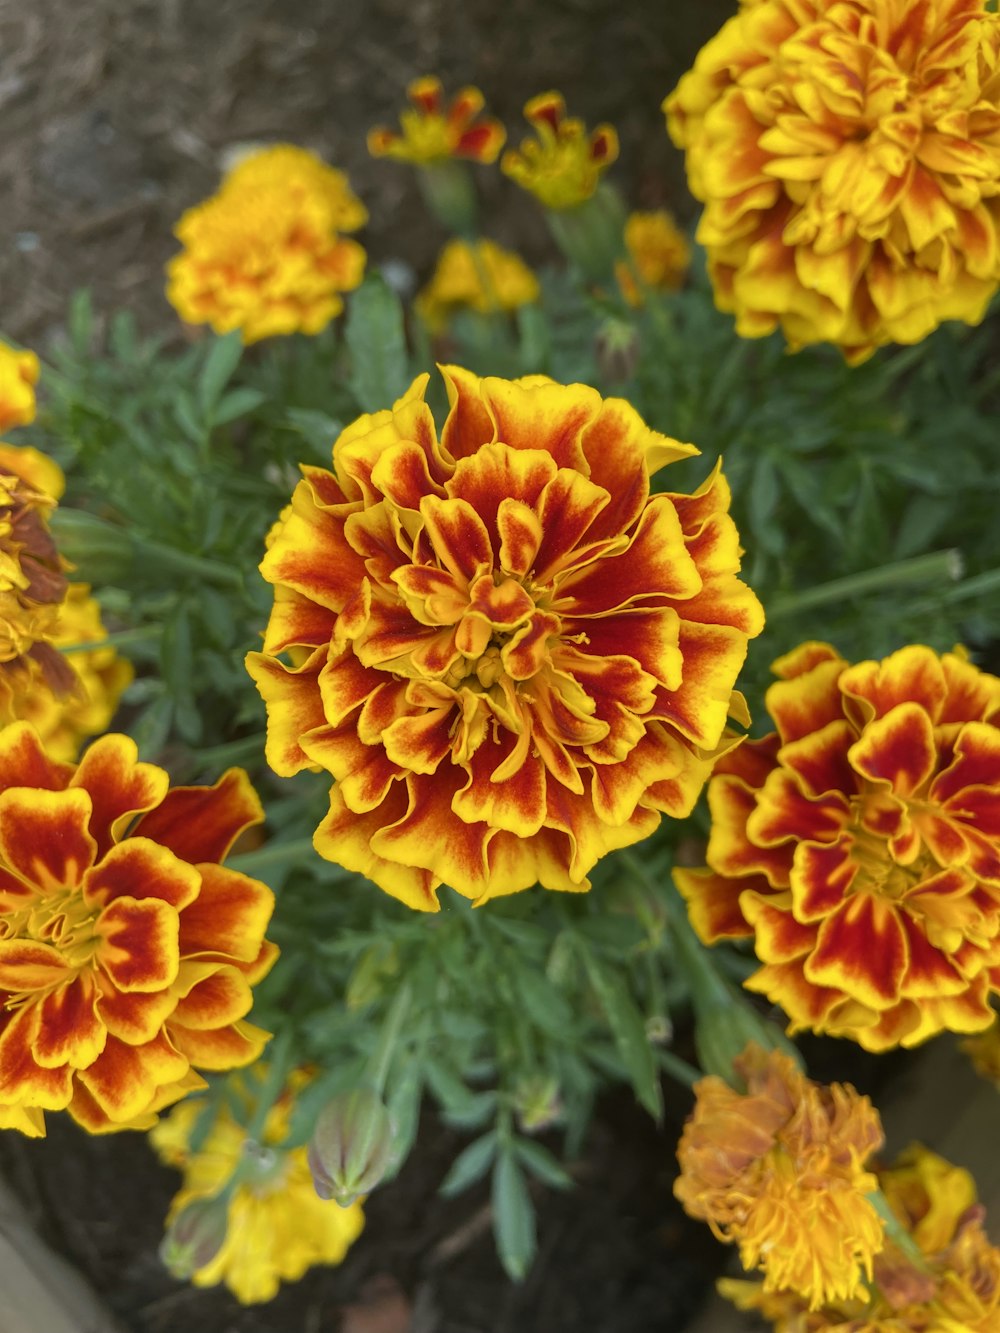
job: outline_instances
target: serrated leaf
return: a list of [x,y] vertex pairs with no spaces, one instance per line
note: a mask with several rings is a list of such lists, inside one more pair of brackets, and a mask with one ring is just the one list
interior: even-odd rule
[[198,402],[204,416],[210,418],[243,355],[243,344],[239,331],[234,331],[214,338],[198,379]]
[[536,1250],[536,1230],[534,1209],[524,1176],[511,1150],[507,1149],[498,1157],[493,1171],[491,1192],[495,1235],[499,1257],[506,1272],[515,1282],[523,1279],[532,1263]]
[[654,1118],[659,1120],[662,1113],[662,1098],[653,1051],[647,1036],[644,1020],[621,979],[616,973],[599,962],[588,950],[584,958],[587,972],[608,1021],[618,1054],[629,1076],[638,1099]]
[[402,306],[397,296],[378,274],[371,274],[352,296],[345,332],[345,340],[351,359],[348,385],[362,409],[369,412],[390,407],[404,392],[409,382]]
[[455,1159],[439,1189],[439,1193],[447,1198],[459,1194],[486,1174],[493,1162],[496,1154],[497,1134],[495,1130],[490,1130],[467,1146]]
[[531,1140],[520,1138],[513,1141],[513,1149],[519,1160],[531,1174],[553,1188],[567,1189],[572,1187],[572,1179],[552,1153],[541,1144]]

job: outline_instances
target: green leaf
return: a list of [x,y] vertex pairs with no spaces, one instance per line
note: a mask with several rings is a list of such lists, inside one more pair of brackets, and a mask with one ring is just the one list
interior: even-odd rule
[[526,1274],[536,1253],[536,1231],[534,1210],[523,1174],[512,1151],[508,1147],[497,1159],[492,1178],[492,1203],[494,1218],[494,1230],[499,1256],[504,1269],[512,1280],[521,1281]]
[[497,1139],[496,1130],[490,1130],[467,1146],[455,1159],[439,1190],[442,1195],[449,1197],[459,1194],[486,1174],[496,1157]]
[[386,1104],[394,1130],[392,1159],[383,1178],[383,1183],[396,1175],[407,1158],[417,1134],[423,1088],[422,1069],[418,1058],[409,1058],[389,1086]]
[[588,949],[585,954],[585,963],[589,977],[608,1020],[618,1053],[628,1073],[639,1101],[658,1121],[662,1114],[662,1098],[653,1050],[648,1039],[643,1018],[618,974],[598,961]]
[[147,706],[131,726],[130,733],[139,750],[140,758],[145,761],[157,759],[162,751],[170,732],[174,713],[174,701],[168,696],[162,695]]
[[378,274],[371,274],[353,295],[345,333],[345,340],[351,359],[349,387],[362,409],[369,412],[390,407],[404,392],[409,382],[402,306],[397,296]]
[[541,1144],[531,1140],[520,1138],[513,1141],[513,1148],[516,1155],[529,1172],[544,1183],[554,1188],[561,1189],[571,1188],[573,1183],[571,1178],[552,1153]]
[[572,1010],[563,995],[545,979],[544,974],[525,968],[516,972],[513,981],[514,990],[527,1015],[536,1026],[549,1035],[565,1040],[572,1030],[573,1022]]
[[212,424],[216,426],[224,425],[243,416],[248,415],[266,401],[266,395],[260,390],[247,386],[243,386],[232,390],[225,394],[210,413]]
[[198,403],[205,418],[212,416],[225,388],[236,369],[243,355],[243,345],[240,332],[235,330],[223,336],[214,339],[203,365],[198,381]]

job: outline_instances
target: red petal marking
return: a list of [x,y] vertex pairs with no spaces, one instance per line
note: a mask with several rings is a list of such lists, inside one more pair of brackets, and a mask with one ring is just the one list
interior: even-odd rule
[[734,749],[728,751],[719,759],[714,771],[718,773],[728,773],[740,777],[753,789],[762,787],[768,775],[777,765],[777,754],[780,748],[780,738],[773,732],[761,738],[744,740]]
[[146,837],[167,847],[183,860],[193,864],[204,862],[222,862],[239,836],[250,827],[263,822],[264,814],[260,801],[245,771],[233,768],[229,770],[211,787],[180,787],[171,789],[157,809],[143,816],[134,829],[134,834]]
[[11,787],[26,787],[57,791],[66,788],[74,771],[73,764],[57,762],[49,758],[33,726],[26,722],[14,722],[0,730],[0,791]]
[[470,613],[464,616],[456,629],[454,641],[459,653],[468,658],[477,659],[483,655],[490,643],[492,635],[492,628],[489,620],[478,614]]
[[165,989],[176,979],[179,963],[179,924],[177,911],[157,897],[132,898],[118,897],[102,911],[94,931],[102,939],[96,958],[119,991],[149,993]]
[[482,392],[492,409],[497,428],[497,439],[515,450],[546,451],[559,467],[565,467],[587,476],[588,468],[581,441],[582,432],[600,415],[602,401],[597,391],[581,385],[563,386],[536,376],[530,382],[509,381],[492,377],[482,380]]
[[858,893],[820,925],[815,949],[804,965],[804,977],[812,983],[838,989],[862,1004],[878,1010],[899,1001],[902,982],[908,965],[907,938],[894,905],[876,894]]
[[367,573],[379,585],[390,589],[393,571],[410,561],[413,542],[403,527],[398,512],[383,500],[367,509],[350,515],[344,525],[345,539],[364,560]]
[[702,588],[702,580],[685,546],[676,511],[667,497],[654,496],[643,511],[629,546],[619,554],[609,555],[564,576],[559,582],[558,609],[569,615],[580,616],[598,615],[625,606],[635,598],[658,597],[682,599],[695,596]]
[[493,898],[530,888],[537,883],[550,891],[581,892],[590,889],[590,880],[573,881],[567,872],[569,857],[569,839],[562,833],[544,828],[527,840],[505,831],[500,831],[491,840],[488,850],[489,868],[488,887],[483,896],[475,901],[477,906]]
[[496,426],[489,407],[481,393],[481,379],[458,366],[447,365],[441,367],[449,402],[450,411],[442,429],[441,446],[451,458],[458,459],[477,454],[481,447],[497,439]]
[[543,537],[543,529],[538,517],[530,507],[521,500],[506,497],[501,500],[497,510],[497,530],[500,541],[499,560],[502,571],[522,578],[533,568],[536,556]]
[[551,641],[558,636],[560,628],[560,617],[535,610],[528,624],[515,632],[501,651],[501,659],[507,673],[515,680],[529,680],[536,676],[551,655]]
[[421,774],[432,774],[451,749],[451,727],[454,711],[451,707],[430,711],[420,716],[399,717],[385,730],[382,739],[387,757],[400,771]]
[[327,770],[337,779],[344,799],[348,806],[359,813],[374,809],[382,803],[395,780],[403,774],[403,770],[389,759],[381,745],[365,745],[358,737],[350,723],[338,728],[319,728],[303,744],[313,761]]
[[588,536],[593,539],[615,536],[625,531],[639,515],[649,495],[649,472],[668,462],[696,453],[694,447],[679,444],[650,430],[632,406],[626,400],[614,398],[603,401],[598,415],[585,431],[581,440],[591,482],[609,493],[610,502],[595,519]]
[[432,76],[425,76],[411,82],[407,89],[407,95],[413,104],[426,115],[437,115],[441,113],[443,107],[442,86],[439,80]]
[[531,615],[535,608],[534,600],[514,578],[506,578],[495,584],[493,574],[486,574],[474,581],[470,588],[469,606],[471,611],[478,612],[497,629],[510,630]]
[[257,956],[274,907],[274,894],[262,883],[234,870],[205,864],[201,872],[201,890],[197,899],[180,913],[179,950],[181,959],[210,957],[223,961],[253,962]]
[[311,648],[329,642],[332,637],[336,620],[335,614],[328,609],[308,600],[290,589],[278,588],[264,637],[263,651],[269,655],[277,655],[290,647],[305,646]]
[[233,1024],[219,1029],[204,1030],[187,1027],[171,1021],[167,1028],[171,1043],[194,1065],[205,1070],[225,1070],[244,1067],[258,1059],[271,1034],[242,1019]]
[[763,880],[755,880],[741,890],[739,901],[740,911],[755,935],[754,950],[761,962],[766,964],[781,965],[804,958],[812,949],[816,938],[815,926],[800,924],[792,914],[791,893],[774,894]]
[[415,511],[419,510],[422,498],[429,495],[444,496],[444,487],[433,479],[430,472],[427,455],[415,441],[404,440],[388,448],[380,455],[371,472],[371,484],[393,504],[401,508]]
[[934,723],[938,720],[947,694],[947,684],[940,659],[931,649],[920,645],[909,645],[880,662],[866,661],[847,668],[841,680],[841,688],[844,693],[869,705],[874,717],[880,718],[898,705],[905,703],[918,705]]
[[576,882],[581,882],[600,858],[611,851],[630,846],[649,836],[659,826],[660,816],[656,811],[639,807],[622,825],[608,825],[597,816],[591,794],[575,795],[558,783],[548,783],[546,827],[565,833],[570,841],[569,877]]
[[606,506],[610,498],[609,492],[566,468],[560,468],[541,493],[536,506],[543,534],[535,565],[535,578],[540,581],[549,581],[573,556],[597,517]]
[[110,978],[105,978],[100,986],[101,992],[97,1004],[98,1015],[110,1034],[129,1045],[142,1045],[153,1040],[177,1005],[177,996],[173,987],[166,991],[150,993],[123,993],[113,987]]
[[72,971],[59,949],[48,944],[32,940],[18,939],[0,939],[0,990],[17,994],[44,990],[50,987],[64,985]]
[[858,865],[852,858],[853,839],[846,833],[831,845],[823,846],[810,842],[800,842],[795,846],[789,880],[795,918],[801,922],[811,922],[823,920],[840,907],[849,893],[858,872]]
[[835,721],[843,721],[842,696],[837,685],[844,666],[839,659],[819,661],[812,669],[771,685],[765,695],[766,709],[774,721],[783,743],[787,744],[820,730]]
[[[646,806],[645,795],[656,783],[679,775],[682,766],[676,761],[679,748],[662,727],[654,726],[647,730],[639,723],[638,736],[628,745],[618,762],[595,762],[591,782],[595,810],[600,818],[608,824],[619,825],[631,817],[640,801]],[[586,747],[589,756],[602,747]],[[603,747],[611,748],[606,740]]]
[[569,790],[578,793],[583,792],[583,783],[576,763],[562,743],[549,734],[546,724],[547,710],[543,709],[540,716],[536,717],[536,712],[533,705],[526,705],[530,719],[530,731],[532,742],[548,772]]
[[300,464],[299,467],[303,477],[309,485],[312,497],[317,507],[326,509],[337,508],[352,501],[341,487],[336,478],[328,469],[308,464]]
[[810,672],[822,663],[838,663],[842,666],[848,665],[832,646],[824,642],[811,640],[804,642],[788,653],[775,660],[771,667],[773,674],[784,680],[792,680]]
[[268,718],[266,758],[272,769],[281,776],[290,776],[310,766],[310,760],[301,747],[300,738],[314,728],[323,725],[325,721],[317,679],[325,654],[321,649],[298,668],[288,668],[278,661],[258,653],[248,653],[245,665],[266,705]]
[[1000,839],[1000,788],[970,787],[948,802],[946,809],[949,816],[964,823],[971,824],[975,833],[983,841],[990,841]]
[[493,551],[487,530],[482,520],[470,504],[461,498],[440,500],[434,496],[427,496],[421,504],[421,515],[439,561],[458,579],[468,582],[493,565]]
[[676,868],[672,872],[675,885],[686,903],[691,924],[704,944],[713,944],[722,939],[742,939],[752,934],[740,909],[739,896],[745,884],[714,874],[711,870]]
[[958,994],[967,988],[968,982],[943,952],[931,944],[921,922],[916,920],[904,906],[898,913],[898,918],[907,938],[908,966],[902,983],[901,994],[907,998],[915,1000],[946,995]]
[[639,607],[601,618],[564,618],[560,637],[568,644],[579,634],[585,635],[578,652],[599,662],[603,659],[629,657],[667,689],[676,689],[681,683],[682,661],[678,643],[680,622],[676,611],[669,607]]
[[90,797],[84,790],[52,791],[14,787],[0,793],[0,856],[15,873],[44,890],[77,885],[96,857],[96,844],[87,827],[93,806]]
[[887,782],[895,795],[906,798],[918,791],[928,780],[934,771],[938,759],[932,721],[919,704],[903,703],[869,723],[847,754],[851,764],[864,777],[874,782]]
[[179,980],[189,987],[177,1003],[171,1024],[202,1031],[224,1028],[242,1018],[249,1012],[253,1002],[252,991],[245,977],[236,968],[211,964],[187,964]]
[[486,163],[493,163],[506,138],[506,133],[499,121],[487,120],[466,130],[460,135],[454,150],[455,155]]
[[994,726],[971,721],[960,729],[955,741],[953,762],[934,779],[928,794],[929,801],[936,803],[948,803],[956,811],[962,804],[960,793],[969,787],[1000,788],[1000,729]]
[[538,758],[528,757],[504,780],[496,780],[494,773],[505,769],[506,761],[518,744],[519,738],[507,733],[501,733],[495,743],[486,742],[478,748],[467,764],[468,776],[465,788],[457,792],[452,801],[452,809],[457,816],[468,824],[484,824],[493,829],[502,829],[529,839],[538,832],[546,819],[546,781],[544,764]]
[[383,682],[373,691],[365,702],[354,724],[359,740],[368,745],[378,745],[384,732],[397,718],[413,712],[412,707],[407,698],[408,683],[391,678],[387,680],[383,678]]
[[138,761],[138,748],[129,736],[108,734],[94,741],[84,755],[70,783],[70,789],[79,788],[89,793],[93,808],[89,828],[97,844],[99,856],[123,836],[134,816],[153,809],[165,798],[169,785],[168,773],[156,766]]
[[848,753],[857,733],[844,719],[836,719],[817,730],[785,744],[779,752],[779,762],[797,775],[806,791],[818,796],[828,793],[842,793],[848,796],[857,794],[861,787],[857,774],[848,761]]
[[87,1067],[99,1056],[105,1044],[108,1035],[95,1008],[97,994],[92,973],[82,972],[65,983],[51,990],[38,1001],[39,1024],[32,1051],[33,1058],[42,1068],[57,1069],[66,1065],[76,1069]]
[[323,718],[331,725],[337,726],[364,703],[372,694],[386,683],[385,674],[362,665],[354,654],[352,647],[348,645],[338,652],[332,650],[329,658],[317,676]]
[[547,125],[554,135],[558,133],[559,125],[565,114],[565,103],[563,97],[558,93],[552,92],[538,95],[529,101],[524,108],[525,118],[533,125]]
[[545,488],[557,474],[556,465],[548,453],[538,448],[513,449],[505,443],[485,444],[476,454],[459,460],[454,475],[446,487],[450,495],[468,504],[485,524],[493,553],[500,551],[501,539],[498,524],[500,507],[511,500],[520,501],[535,512]]
[[[12,1104],[27,1108],[34,1107],[57,1111],[66,1107],[72,1094],[72,1072],[68,1066],[47,1069],[37,1065],[32,1053],[38,1037],[40,1006],[31,1003],[14,1012],[0,1031],[0,1105]],[[0,1023],[8,1017],[0,1014]]]
[[116,1038],[109,1036],[103,1052],[91,1066],[77,1074],[80,1083],[92,1096],[100,1108],[111,1121],[121,1123],[140,1115],[154,1098],[159,1087],[182,1078],[188,1070],[188,1060],[177,1052],[164,1035],[159,1035],[150,1042],[138,1047],[125,1044]]
[[120,898],[160,900],[176,913],[188,906],[198,896],[201,880],[198,870],[182,860],[166,846],[137,835],[110,849],[107,855],[85,875],[83,887],[83,898],[92,907],[106,907]]
[[0,865],[0,918],[5,913],[18,911],[29,904],[35,895],[36,891],[32,886]]
[[476,897],[487,888],[487,869],[486,852],[490,831],[485,823],[468,824],[452,812],[450,803],[466,776],[463,770],[445,769],[426,779],[416,776],[408,778],[409,804],[403,817],[373,834],[371,848],[373,855],[414,868],[428,870],[464,896]]
[[608,724],[595,718],[596,708],[593,701],[583,688],[571,677],[550,670],[539,674],[532,682],[533,712],[537,722],[532,731],[542,730],[552,739],[565,745],[580,746],[592,745],[604,739],[608,732]]
[[591,136],[590,147],[590,158],[596,163],[611,163],[618,157],[618,142],[616,133],[609,127],[597,128]]
[[937,863],[942,866],[964,865],[968,861],[971,853],[966,833],[942,812],[916,808],[909,811],[911,820]]
[[978,878],[994,885],[1000,885],[1000,848],[995,841],[985,838],[975,829],[970,829],[966,836],[970,851],[968,866]]
[[447,111],[447,120],[453,127],[460,128],[468,125],[484,107],[484,97],[480,90],[471,86],[462,89],[453,96]]
[[776,769],[768,777],[762,789],[757,793],[756,808],[747,819],[747,837],[759,846],[773,846],[780,843],[806,840],[828,843],[836,839],[849,819],[850,809],[848,802],[840,793],[830,792],[820,798],[810,797],[802,788],[794,774],[782,769]]
[[790,1020],[789,1030],[794,1033],[805,1028],[820,1032],[826,1031],[828,1016],[845,997],[840,989],[823,987],[806,980],[801,961],[797,960],[782,964],[766,964],[743,983],[748,991],[764,994],[770,1002],[783,1008]]
[[372,851],[372,839],[385,825],[394,823],[405,814],[409,797],[403,783],[397,783],[382,806],[363,816],[348,809],[336,786],[330,792],[330,811],[314,833],[314,845],[321,856],[369,878],[387,893],[403,902],[412,909],[435,912],[439,910],[436,893],[441,880],[427,869],[405,867]]
[[345,537],[344,525],[347,514],[319,508],[314,502],[308,481],[301,481],[295,489],[291,508],[278,528],[273,543],[259,566],[262,575],[268,582],[287,586],[309,599],[337,613],[343,609],[365,574],[364,562]]
[[861,806],[860,822],[865,829],[886,839],[890,839],[909,829],[910,825],[906,803],[884,790],[866,793]]
[[942,655],[941,664],[946,680],[948,693],[938,721],[942,724],[975,720],[988,720],[1000,705],[1000,679],[981,671],[959,655],[952,653]]
[[757,794],[736,775],[721,774],[714,777],[709,786],[708,796],[712,819],[706,860],[713,870],[724,876],[740,878],[750,875],[762,875],[775,888],[787,887],[793,848],[786,845],[756,846],[748,839],[747,822],[755,810]]
[[462,654],[455,629],[448,627],[432,634],[428,632],[417,642],[408,655],[408,663],[400,663],[396,670],[411,672],[419,676],[432,677],[444,676],[453,666]]
[[[728,512],[731,502],[731,492],[727,481],[721,470],[721,460],[716,463],[711,472],[693,493],[689,494],[666,491],[678,514],[686,539],[696,539],[711,520]],[[693,446],[678,446],[684,450]]]
[[683,735],[704,749],[712,749],[718,744],[726,725],[732,689],[746,656],[747,640],[743,634],[729,627],[692,624],[681,620],[679,631],[679,645],[683,661],[681,686],[675,691],[659,690],[654,715],[658,718],[669,722]]

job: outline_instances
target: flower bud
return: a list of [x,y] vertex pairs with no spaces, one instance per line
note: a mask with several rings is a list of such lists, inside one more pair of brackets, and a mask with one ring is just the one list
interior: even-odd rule
[[524,1133],[536,1133],[558,1122],[563,1115],[563,1105],[558,1082],[555,1078],[545,1075],[534,1075],[520,1080],[515,1088],[514,1103],[519,1125]]
[[321,1199],[334,1199],[341,1207],[346,1207],[376,1186],[382,1178],[392,1158],[394,1128],[387,1109],[378,1093],[371,1087],[361,1087],[335,1095],[320,1112],[307,1154],[315,1189]]
[[595,344],[598,366],[603,379],[609,382],[624,382],[632,378],[638,366],[641,348],[639,335],[632,324],[624,320],[609,318],[601,326],[596,336]]
[[226,1242],[228,1222],[228,1200],[221,1196],[195,1199],[182,1208],[169,1225],[159,1249],[161,1261],[173,1277],[183,1280],[190,1278],[193,1273],[211,1263]]

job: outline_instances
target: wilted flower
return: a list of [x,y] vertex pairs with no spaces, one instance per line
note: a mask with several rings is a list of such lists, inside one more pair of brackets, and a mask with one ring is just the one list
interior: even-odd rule
[[696,235],[706,248],[718,306],[735,314],[740,335],[764,336],[780,325],[793,348],[819,341],[836,342],[851,361],[861,361],[882,343],[917,343],[943,320],[980,321],[1000,279],[997,230],[1000,213],[1000,88],[996,76],[1000,39],[1000,17],[981,0],[754,0],[725,24],[664,104],[673,141],[686,150],[689,187],[706,206]]
[[880,1119],[868,1099],[846,1085],[821,1086],[808,1080],[786,1054],[752,1045],[734,1063],[735,1072],[747,1084],[743,1093],[714,1075],[695,1084],[696,1103],[677,1148],[681,1172],[673,1190],[689,1214],[707,1222],[718,1239],[738,1244],[743,1267],[764,1269],[764,1291],[793,1290],[813,1309],[826,1301],[851,1298],[861,1289],[863,1273],[870,1279],[872,1261],[883,1245],[883,1226],[876,1210],[865,1196],[877,1183],[864,1164],[883,1141]]
[[641,306],[644,288],[655,291],[675,291],[683,284],[691,263],[691,246],[666,209],[651,212],[632,212],[625,223],[624,237],[628,260],[616,264],[616,277],[625,300],[632,306]]
[[480,115],[484,106],[483,94],[474,87],[462,88],[446,106],[441,83],[436,77],[428,76],[413,81],[406,90],[413,107],[400,112],[400,133],[384,127],[373,128],[368,135],[368,149],[373,156],[386,156],[418,165],[442,163],[455,158],[462,158],[484,163],[494,162],[506,138],[504,127],[496,119]]
[[226,175],[218,192],[183,215],[174,232],[186,249],[169,262],[167,297],[184,321],[209,324],[217,334],[239,329],[245,342],[297,332],[316,335],[344,308],[340,294],[360,285],[366,258],[362,245],[340,234],[355,230],[367,221],[367,211],[350,190],[345,174],[325,165],[310,152],[291,145],[277,145],[246,156]]
[[39,377],[39,360],[32,351],[17,351],[0,341],[0,432],[22,425],[29,424],[34,420],[36,409],[34,387]]
[[[197,1287],[225,1284],[244,1305],[272,1300],[282,1281],[296,1281],[314,1264],[338,1264],[364,1226],[361,1204],[342,1207],[320,1200],[314,1191],[304,1147],[283,1148],[295,1091],[307,1081],[297,1070],[289,1089],[268,1112],[260,1142],[252,1141],[226,1104],[221,1106],[203,1143],[193,1152],[189,1142],[204,1106],[196,1098],[180,1104],[151,1131],[150,1138],[163,1161],[184,1171],[183,1186],[172,1202],[168,1218],[168,1237],[198,1203],[206,1210],[195,1216],[197,1240],[209,1240],[217,1234],[220,1201],[225,1202],[224,1236],[208,1261],[185,1274]],[[246,1101],[262,1071],[258,1067],[241,1082],[230,1080],[229,1090],[237,1102]],[[235,1186],[226,1193],[235,1173]]]
[[259,802],[243,771],[231,768],[213,787],[170,787],[166,771],[138,760],[136,745],[126,736],[109,734],[93,743],[76,766],[49,757],[29,723],[13,723],[0,736],[0,1125],[43,1134],[43,1111],[66,1109],[91,1132],[151,1125],[158,1110],[205,1083],[194,1069],[229,1069],[255,1059],[268,1035],[243,1020],[252,1003],[251,986],[267,972],[277,951],[262,939],[274,904],[269,888],[220,864],[237,835],[263,818]]
[[501,164],[502,170],[523,188],[533,193],[547,209],[560,210],[576,207],[592,196],[604,171],[615,161],[618,155],[618,138],[613,126],[602,124],[589,134],[582,120],[565,116],[565,101],[558,92],[547,92],[533,98],[524,106],[524,115],[535,131],[536,138],[523,140],[518,150],[510,149],[505,153]]
[[579,891],[588,887],[587,873],[603,854],[647,837],[662,817],[688,814],[721,748],[729,709],[743,710],[732,685],[763,618],[757,598],[737,579],[740,551],[726,483],[717,469],[694,495],[648,493],[651,472],[698,451],[649,430],[629,404],[580,385],[562,387],[539,375],[509,383],[450,367],[444,370],[451,406],[439,441],[420,377],[393,409],[358,419],[333,445],[333,472],[306,465],[291,504],[274,528],[261,571],[277,593],[262,652],[248,655],[248,666],[268,707],[268,762],[281,776],[320,767],[334,776],[330,812],[313,838],[319,853],[367,876],[412,907],[435,911],[441,882],[478,901],[533,886]]
[[957,652],[939,655],[925,646],[909,646],[884,659],[850,666],[827,644],[806,643],[774,664],[780,679],[766,696],[778,732],[748,743],[721,761],[709,789],[712,825],[705,870],[676,870],[675,878],[702,941],[752,936],[761,967],[745,984],[785,1008],[793,1028],[850,1037],[872,1051],[916,1044],[942,1030],[980,1031],[994,1020],[988,997],[1000,988],[1000,680],[980,671]]
[[471,243],[454,238],[442,250],[430,282],[416,297],[414,307],[432,332],[442,332],[454,312],[464,307],[485,314],[498,311],[511,312],[538,299],[540,289],[536,277],[519,257],[485,238]]

